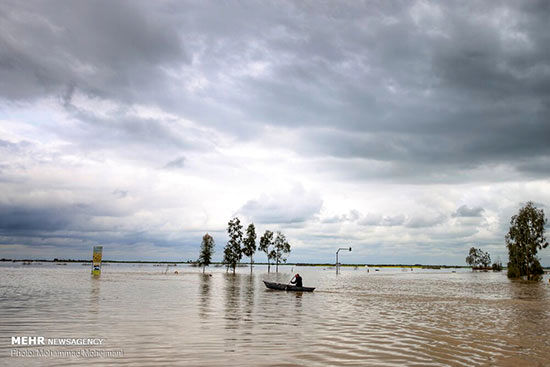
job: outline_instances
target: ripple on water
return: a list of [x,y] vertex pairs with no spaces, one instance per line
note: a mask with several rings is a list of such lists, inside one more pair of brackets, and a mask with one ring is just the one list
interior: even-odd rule
[[[109,348],[123,348],[125,355],[122,364],[150,366],[166,365],[221,366],[328,366],[442,366],[505,365],[539,366],[550,360],[550,286],[544,283],[509,282],[503,274],[484,273],[386,272],[345,271],[340,275],[320,269],[299,268],[306,284],[318,287],[314,293],[277,292],[265,289],[262,280],[266,279],[287,282],[290,273],[267,274],[259,266],[253,276],[244,271],[234,276],[215,269],[212,276],[203,275],[191,268],[181,268],[179,274],[165,274],[163,269],[111,265],[99,279],[92,279],[84,267],[43,267],[30,270],[0,266],[3,281],[0,285],[0,332],[2,337],[25,334],[55,337],[106,337]],[[10,360],[10,365],[74,365],[74,360]],[[0,365],[7,360],[9,346],[0,343]],[[113,360],[81,361],[82,364],[110,365]]]

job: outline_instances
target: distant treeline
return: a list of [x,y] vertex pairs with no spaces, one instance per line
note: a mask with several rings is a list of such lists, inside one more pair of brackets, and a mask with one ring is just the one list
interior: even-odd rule
[[[342,267],[381,267],[379,268],[388,267],[423,268],[469,268],[469,266],[447,265],[437,265],[415,264],[361,264],[338,264]],[[91,259],[10,259],[2,258],[0,261],[5,262],[56,262],[79,263],[91,263]],[[194,264],[197,262],[192,260],[182,261],[153,261],[145,260],[141,261],[123,260],[103,260],[102,263],[125,263],[148,264]],[[294,266],[328,267],[335,266],[335,263],[288,263],[285,265]],[[268,262],[255,262],[254,265],[268,265]],[[212,262],[215,266],[216,264],[223,265],[223,262]],[[238,264],[246,265],[246,263],[240,263]]]
[[[58,258],[53,259],[10,259],[2,258],[0,261],[5,262],[53,262],[76,263],[90,263],[93,261],[90,259],[56,259]],[[102,260],[102,263],[130,263],[163,264],[180,264],[193,263],[190,261],[145,261],[120,260],[119,260]]]

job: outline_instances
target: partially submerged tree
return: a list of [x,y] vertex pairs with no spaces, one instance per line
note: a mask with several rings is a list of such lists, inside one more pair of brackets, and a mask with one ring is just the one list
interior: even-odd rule
[[227,244],[224,249],[224,252],[223,263],[226,267],[226,272],[228,272],[230,265],[231,267],[231,262],[232,254],[231,250]]
[[536,208],[533,202],[529,202],[520,209],[519,213],[511,218],[509,231],[505,238],[509,255],[508,270],[507,274],[509,278],[517,278],[525,276],[530,280],[539,278],[544,272],[536,255],[539,250],[548,246],[544,235],[546,220],[543,210]]
[[466,258],[466,263],[475,268],[477,267],[488,268],[491,263],[491,261],[489,253],[482,250],[471,247],[469,253],[469,254]]
[[285,235],[279,231],[276,237],[274,242],[274,246],[273,255],[276,262],[276,272],[278,272],[278,265],[282,262],[286,262],[287,258],[285,257],[289,254],[291,250],[290,245],[287,241]]
[[252,273],[253,256],[256,251],[256,240],[257,236],[255,231],[255,227],[253,223],[252,223],[247,227],[246,236],[243,241],[243,247],[242,251],[244,255],[250,258],[250,269]]
[[271,254],[270,248],[273,244],[273,232],[268,230],[267,229],[260,239],[259,247],[258,249],[266,254],[268,262],[268,274],[270,271],[270,260],[272,259]]
[[227,266],[232,268],[234,274],[237,265],[241,259],[243,254],[241,246],[243,238],[242,227],[239,219],[236,217],[229,221],[227,229],[229,237],[229,240],[224,250],[224,262]]
[[203,266],[203,274],[205,271],[205,267],[210,265],[212,257],[214,250],[215,242],[212,236],[207,233],[202,238],[200,253],[198,261],[199,266]]

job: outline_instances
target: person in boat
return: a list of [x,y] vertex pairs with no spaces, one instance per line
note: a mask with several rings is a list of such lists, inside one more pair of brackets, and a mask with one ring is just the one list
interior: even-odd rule
[[298,287],[303,287],[302,278],[299,274],[296,274],[292,280],[291,279],[291,283],[296,285]]

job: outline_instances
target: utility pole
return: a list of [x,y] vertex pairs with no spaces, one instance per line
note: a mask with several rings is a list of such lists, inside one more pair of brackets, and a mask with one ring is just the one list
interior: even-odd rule
[[340,250],[347,250],[351,252],[352,250],[351,246],[346,248],[339,248],[336,252],[336,274],[340,273],[339,272],[339,267],[338,254]]

